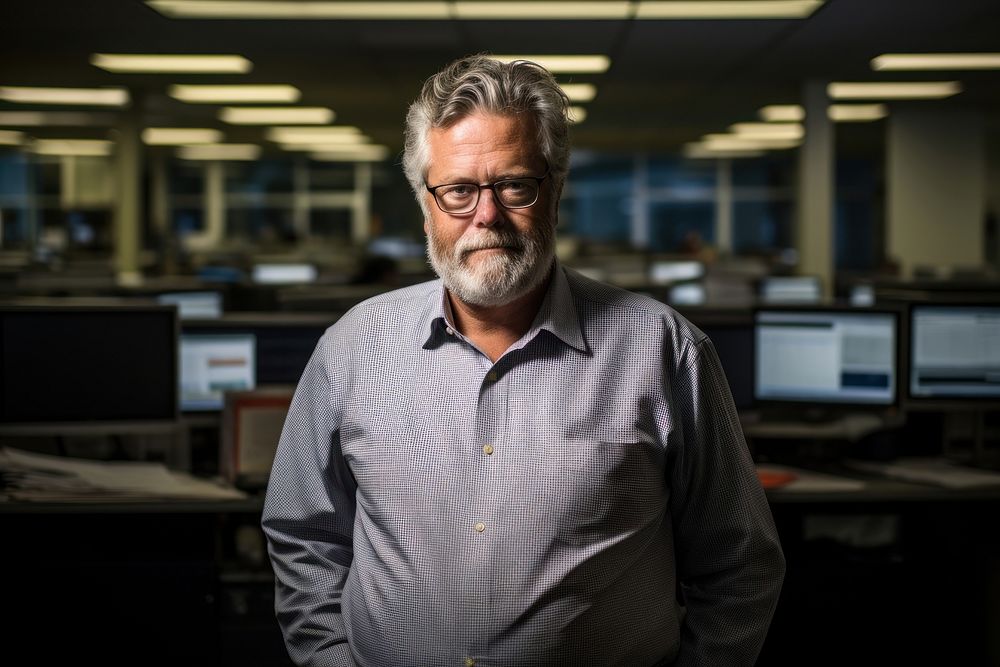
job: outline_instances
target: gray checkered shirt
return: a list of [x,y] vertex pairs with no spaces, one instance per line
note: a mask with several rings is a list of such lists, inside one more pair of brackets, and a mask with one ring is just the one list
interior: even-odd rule
[[635,665],[750,665],[760,650],[779,593],[784,563],[769,508],[758,482],[716,353],[707,337],[664,304],[590,280],[557,264],[547,295],[530,330],[494,364],[448,323],[443,286],[435,281],[387,293],[356,306],[325,333],[301,378],[276,454],[262,520],[276,577],[276,611],[290,655],[299,664],[385,666]]

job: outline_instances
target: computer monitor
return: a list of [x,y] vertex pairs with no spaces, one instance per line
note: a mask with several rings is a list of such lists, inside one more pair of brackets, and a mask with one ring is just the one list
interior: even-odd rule
[[908,398],[916,402],[949,402],[955,405],[976,403],[980,401],[1000,403],[1000,304],[912,304],[909,309]]
[[893,405],[897,401],[898,313],[890,310],[876,310],[783,308],[779,309],[760,309],[755,312],[754,329],[754,397],[757,402],[880,407]]
[[178,309],[180,319],[213,319],[221,317],[223,310],[223,301],[222,294],[217,291],[193,291],[189,292],[178,292],[164,293],[157,295],[157,302],[166,305],[175,305]]
[[651,263],[649,269],[649,279],[652,284],[661,285],[667,285],[682,281],[696,280],[703,277],[705,272],[704,265],[698,260],[659,260]]
[[0,429],[25,427],[43,431],[82,428],[171,427],[177,421],[177,351],[178,329],[176,310],[171,307],[134,304],[108,305],[44,305],[0,307]]
[[766,304],[818,304],[821,300],[821,286],[818,276],[766,276],[760,280],[758,294],[760,301]]
[[669,304],[681,306],[690,305],[703,305],[706,300],[706,291],[703,284],[696,282],[686,282],[673,285],[669,288],[667,299]]
[[318,273],[316,266],[306,263],[258,263],[253,266],[252,275],[252,280],[255,284],[268,285],[285,285],[311,283],[317,281]]
[[753,359],[754,334],[752,321],[749,314],[743,319],[734,319],[730,321],[711,321],[704,323],[696,321],[696,325],[709,337],[712,342],[724,371],[737,410],[748,410],[754,408],[753,380],[754,376]]
[[255,364],[257,385],[296,385],[320,338],[333,321],[329,316],[300,313],[290,314],[242,314],[230,313],[217,320],[188,320],[181,323],[182,334],[219,336],[234,335],[251,335],[255,341]]
[[220,411],[224,404],[224,391],[253,389],[256,385],[255,338],[249,334],[227,334],[181,334],[180,341],[181,371],[180,376],[180,406],[182,411]]

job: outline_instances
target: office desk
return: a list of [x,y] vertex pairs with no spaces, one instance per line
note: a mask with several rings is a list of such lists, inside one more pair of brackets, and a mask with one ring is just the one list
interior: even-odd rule
[[[4,598],[5,635],[30,651],[41,651],[37,662],[70,664],[92,657],[102,664],[126,664],[270,666],[288,664],[273,611],[272,577],[268,565],[242,553],[237,541],[259,532],[261,497],[238,501],[169,503],[21,504],[0,503],[5,548],[0,561],[8,574]],[[995,627],[1000,627],[1000,530],[1000,490],[954,491],[855,475],[867,482],[862,489],[848,492],[793,492],[779,489],[767,492],[789,564],[781,599],[759,665],[909,664],[1000,665]],[[886,532],[887,538],[867,545],[833,539],[839,521],[871,522]]]
[[759,665],[878,665],[899,664],[1000,665],[1000,642],[996,630],[1000,624],[1000,487],[954,490],[843,472],[845,476],[865,482],[862,488],[847,492],[798,492],[776,489],[767,493],[788,563],[782,595]]
[[0,522],[5,547],[0,552],[0,565],[5,573],[2,615],[6,650],[29,656],[28,664],[172,665],[288,665],[273,611],[272,577],[260,544],[245,538],[259,535],[260,498],[246,500],[201,502],[0,503]]

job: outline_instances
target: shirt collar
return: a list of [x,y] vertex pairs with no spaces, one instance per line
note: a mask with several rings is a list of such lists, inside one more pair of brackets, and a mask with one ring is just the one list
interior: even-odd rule
[[[521,340],[526,343],[531,340],[542,330],[547,331],[567,345],[587,354],[590,350],[585,341],[567,277],[559,261],[555,260],[552,278],[545,296],[537,314],[527,334]],[[450,304],[443,282],[438,280],[438,288],[429,292],[421,327],[427,332],[422,348],[435,348],[448,338],[448,331],[453,321]]]

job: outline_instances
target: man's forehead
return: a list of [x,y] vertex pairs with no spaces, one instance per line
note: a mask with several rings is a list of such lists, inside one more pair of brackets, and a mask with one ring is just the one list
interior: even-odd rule
[[504,115],[476,113],[464,117],[446,127],[432,128],[428,134],[428,143],[431,171],[435,171],[465,162],[491,158],[504,162],[526,163],[524,167],[532,167],[534,162],[544,161],[539,148],[534,120],[528,115]]

